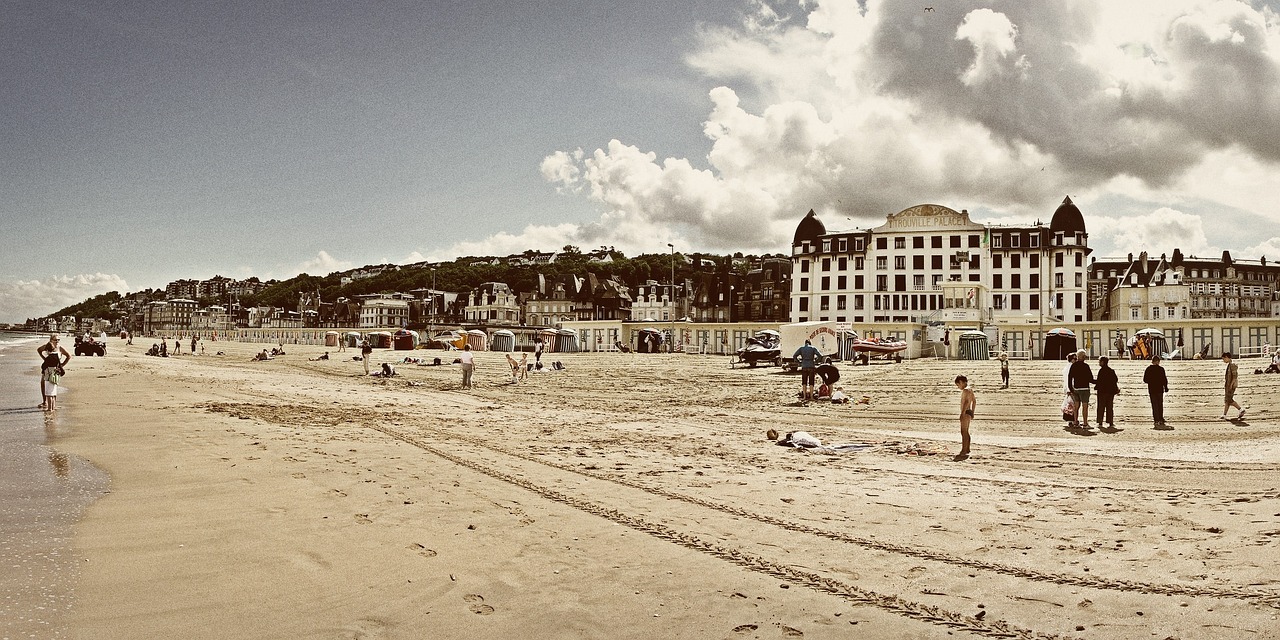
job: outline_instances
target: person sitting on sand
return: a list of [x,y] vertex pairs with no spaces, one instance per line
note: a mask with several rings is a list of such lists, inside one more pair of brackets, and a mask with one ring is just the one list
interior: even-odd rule
[[314,358],[309,358],[308,361],[315,361],[328,360],[330,359],[329,352],[325,351],[321,356]]
[[255,355],[252,361],[268,361],[273,359],[268,353],[265,347],[261,352]]

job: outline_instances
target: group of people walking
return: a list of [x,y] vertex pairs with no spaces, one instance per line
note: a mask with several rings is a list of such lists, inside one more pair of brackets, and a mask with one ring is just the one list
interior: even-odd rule
[[[1099,368],[1096,378],[1087,362],[1087,354],[1083,349],[1068,357],[1068,364],[1064,372],[1064,389],[1068,396],[1064,408],[1064,419],[1067,415],[1066,407],[1071,407],[1069,425],[1073,428],[1089,430],[1088,414],[1092,391],[1096,393],[1096,423],[1099,429],[1114,429],[1114,397],[1120,393],[1118,377],[1109,364],[1109,358],[1105,356],[1099,358]],[[1142,382],[1146,386],[1151,407],[1153,421],[1156,429],[1170,428],[1164,417],[1164,395],[1169,392],[1169,381],[1159,355],[1153,355],[1148,366],[1144,371]],[[1238,369],[1231,352],[1224,352],[1221,358],[1226,365],[1224,384],[1224,407],[1221,419],[1243,419],[1246,411],[1234,398],[1238,383]],[[1233,408],[1239,412],[1233,417],[1228,414]]]

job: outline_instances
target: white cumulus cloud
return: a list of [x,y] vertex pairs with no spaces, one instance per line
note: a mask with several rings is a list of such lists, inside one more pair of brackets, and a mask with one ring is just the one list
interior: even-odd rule
[[1161,208],[1146,214],[1129,216],[1121,218],[1102,216],[1091,217],[1087,222],[1089,229],[1091,246],[1113,250],[1113,254],[1103,257],[1121,257],[1130,253],[1136,255],[1146,250],[1150,256],[1171,255],[1176,247],[1185,255],[1211,256],[1221,251],[1211,245],[1206,235],[1204,221],[1200,216],[1186,213],[1170,208]]
[[112,291],[126,292],[128,288],[126,281],[120,276],[113,274],[94,273],[86,274],[54,276],[43,280],[0,280],[0,322],[21,323],[28,318],[43,317],[65,307],[78,303],[95,296]]
[[297,273],[305,273],[318,276],[323,276],[336,271],[343,271],[353,268],[353,263],[349,261],[336,259],[326,251],[322,250],[313,258],[305,261],[299,264],[296,269]]

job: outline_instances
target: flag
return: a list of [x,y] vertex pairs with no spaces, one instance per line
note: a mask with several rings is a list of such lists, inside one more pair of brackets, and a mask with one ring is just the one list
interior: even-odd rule
[[985,248],[990,247],[991,239],[991,231],[989,227],[984,230],[984,235],[982,243],[982,247]]

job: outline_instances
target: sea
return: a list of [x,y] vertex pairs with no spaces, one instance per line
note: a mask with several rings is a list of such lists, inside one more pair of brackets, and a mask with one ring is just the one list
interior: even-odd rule
[[[40,361],[35,352],[48,336],[0,331],[0,538],[0,638],[50,638],[67,637],[61,621],[74,602],[79,562],[72,553],[72,529],[89,505],[108,490],[108,475],[87,461],[59,450],[58,442],[74,429],[63,409],[47,414],[39,408],[42,399],[38,385]],[[75,392],[75,359],[71,360],[64,380],[71,388],[59,391],[59,405]]]

